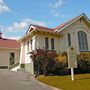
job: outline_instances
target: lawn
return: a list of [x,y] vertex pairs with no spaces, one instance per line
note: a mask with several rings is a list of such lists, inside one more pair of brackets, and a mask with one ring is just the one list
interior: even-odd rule
[[59,88],[65,90],[90,90],[90,74],[77,74],[79,75],[75,75],[75,81],[71,81],[71,79],[70,75],[62,76],[41,76],[37,78],[38,80],[46,84]]

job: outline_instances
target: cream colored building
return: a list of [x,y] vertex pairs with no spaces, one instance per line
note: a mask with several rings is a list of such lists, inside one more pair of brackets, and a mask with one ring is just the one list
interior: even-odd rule
[[33,71],[34,66],[33,68],[33,63],[31,59],[30,60],[30,56],[29,52],[33,51],[31,50],[41,49],[46,48],[44,49],[51,50],[56,50],[58,54],[59,53],[65,51],[67,51],[68,47],[72,46],[76,51],[78,53],[84,51],[90,51],[90,21],[87,16],[84,13],[80,15],[69,21],[54,28],[49,28],[36,25],[30,25],[30,26],[25,36],[20,39],[21,46],[20,61],[21,66],[22,64],[25,65],[25,69],[28,71],[30,71],[33,75],[34,71],[33,73],[34,69]]
[[0,68],[7,68],[14,64],[18,63],[20,58],[20,43],[15,40],[3,38],[2,35],[1,31],[0,34]]

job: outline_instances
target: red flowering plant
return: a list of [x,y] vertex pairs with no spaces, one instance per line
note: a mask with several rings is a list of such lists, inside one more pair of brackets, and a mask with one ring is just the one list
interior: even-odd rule
[[53,72],[53,69],[56,62],[56,60],[55,60],[57,55],[55,51],[53,51],[42,49],[36,49],[36,51],[32,51],[30,54],[32,55],[30,56],[34,62],[34,70],[36,74],[42,74],[47,75],[49,73]]

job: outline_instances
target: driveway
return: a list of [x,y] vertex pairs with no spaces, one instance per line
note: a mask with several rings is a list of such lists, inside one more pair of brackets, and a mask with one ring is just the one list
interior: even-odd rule
[[58,90],[51,87],[41,83],[34,78],[33,76],[28,73],[21,71],[16,72],[5,70],[0,70],[0,90]]

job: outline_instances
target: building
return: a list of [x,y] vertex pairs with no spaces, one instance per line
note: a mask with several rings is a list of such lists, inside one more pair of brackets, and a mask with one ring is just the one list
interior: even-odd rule
[[3,39],[2,34],[0,30],[0,68],[7,68],[14,64],[19,62],[20,56],[20,43],[15,40],[4,38]]
[[54,28],[49,28],[36,25],[30,25],[27,32],[26,32],[25,36],[20,39],[21,47],[20,60],[20,64],[25,66],[25,68],[26,70],[31,72],[33,75],[33,63],[31,59],[30,60],[30,56],[29,52],[31,52],[33,50],[44,48],[48,50],[56,50],[58,54],[59,53],[65,51],[67,51],[67,48],[71,46],[75,49],[77,53],[79,52],[86,51],[90,51],[90,21],[87,16],[84,13],[80,15],[67,22],[65,22],[65,23],[58,26]]

